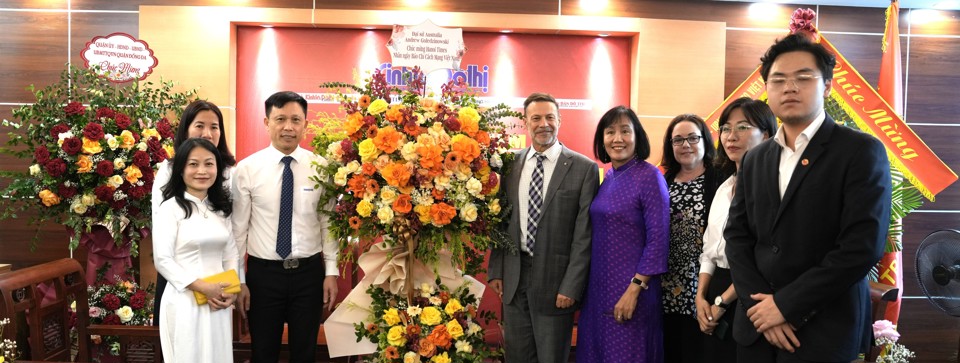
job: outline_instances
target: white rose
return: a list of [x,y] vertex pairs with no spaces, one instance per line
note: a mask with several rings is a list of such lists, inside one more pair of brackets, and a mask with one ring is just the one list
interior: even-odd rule
[[97,199],[95,195],[91,194],[83,194],[80,199],[82,204],[83,204],[89,207],[89,206],[93,206],[96,202]]
[[468,342],[460,340],[462,341],[456,341],[455,345],[457,352],[470,353],[472,352],[472,346]]
[[423,297],[428,297],[434,293],[434,289],[433,286],[427,283],[421,283],[420,288],[422,298]]
[[335,142],[328,145],[327,152],[328,156],[333,160],[339,162],[343,156],[343,152],[341,144],[339,142]]
[[450,178],[449,176],[445,174],[441,174],[434,178],[434,184],[438,189],[443,190],[444,190],[450,187]]
[[74,135],[71,130],[66,132],[60,133],[58,135],[58,143],[61,147],[62,145],[62,144],[65,139],[73,137]]
[[75,198],[73,202],[71,203],[70,207],[72,212],[79,215],[86,213],[88,206],[83,204],[81,200],[79,198]]
[[39,165],[38,164],[34,164],[29,167],[29,172],[31,176],[36,176],[40,174],[41,173],[41,169]]
[[499,168],[503,166],[503,163],[501,158],[499,154],[495,153],[490,157],[489,163],[491,167],[495,168]]
[[340,167],[334,176],[333,182],[337,185],[340,186],[345,186],[347,183],[347,177],[349,173],[350,172],[343,167]]
[[377,216],[382,224],[387,224],[391,223],[394,216],[394,213],[390,206],[382,206],[377,212]]
[[468,325],[467,334],[470,335],[475,335],[481,332],[482,328],[481,326],[473,322],[469,322]]
[[405,363],[417,363],[421,362],[420,356],[419,356],[417,352],[411,351],[404,354],[403,361]]
[[467,222],[472,222],[476,220],[478,216],[478,209],[476,205],[472,203],[466,203],[460,210],[460,218]]
[[419,156],[417,153],[417,147],[416,143],[412,142],[406,142],[401,149],[401,156],[407,161],[416,161]]
[[122,323],[126,323],[130,321],[134,316],[134,313],[132,309],[128,306],[123,306],[115,311]]
[[116,189],[120,187],[123,183],[124,179],[119,175],[113,175],[108,179],[107,184]]
[[120,144],[119,140],[111,135],[107,135],[106,139],[108,147],[112,150],[116,150],[119,146]]
[[354,161],[349,162],[346,166],[350,173],[355,173],[361,169],[361,165],[358,161],[354,160]]
[[483,188],[483,183],[475,178],[471,177],[466,184],[467,191],[473,196],[479,198],[481,197],[481,192]]
[[143,151],[147,151],[148,149],[148,147],[146,143],[145,142],[141,142],[136,145],[138,150]]
[[125,161],[123,158],[119,158],[119,157],[113,160],[115,170],[117,169],[121,170],[125,168],[126,166]]

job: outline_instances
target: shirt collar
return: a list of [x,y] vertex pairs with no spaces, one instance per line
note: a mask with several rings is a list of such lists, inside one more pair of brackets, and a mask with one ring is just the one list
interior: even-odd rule
[[[553,145],[543,152],[543,153],[548,161],[556,161],[559,157],[562,150],[562,146],[559,142],[555,142]],[[531,145],[525,159],[529,160],[534,159],[537,152]]]
[[206,197],[202,200],[196,197],[189,193],[185,192],[184,193],[184,199],[195,203],[199,206],[202,203],[206,203],[207,199]]
[[306,150],[298,146],[294,151],[289,154],[285,154],[271,145],[268,149],[269,151],[269,159],[274,160],[278,163],[280,163],[282,158],[286,156],[290,156],[299,164],[303,155],[301,152]]
[[[812,139],[823,123],[825,119],[825,112],[822,110],[814,119],[798,136],[794,144],[795,148],[807,143]],[[783,124],[778,129],[774,139],[774,141],[782,147],[787,149],[785,138]]]

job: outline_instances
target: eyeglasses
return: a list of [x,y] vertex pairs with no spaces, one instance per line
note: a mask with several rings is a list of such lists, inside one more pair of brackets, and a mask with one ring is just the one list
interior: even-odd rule
[[683,137],[676,137],[671,140],[672,145],[676,147],[682,146],[685,140],[691,146],[697,145],[702,138],[702,136],[698,135],[690,136],[685,138]]
[[820,76],[809,74],[800,74],[795,77],[773,76],[767,79],[768,87],[774,90],[781,90],[787,85],[788,81],[792,83],[795,88],[804,88],[813,84],[818,79],[823,78]]
[[722,125],[719,130],[721,134],[728,134],[735,131],[738,135],[739,134],[746,132],[756,127],[749,124],[742,123],[744,124],[738,124],[732,128],[729,124]]

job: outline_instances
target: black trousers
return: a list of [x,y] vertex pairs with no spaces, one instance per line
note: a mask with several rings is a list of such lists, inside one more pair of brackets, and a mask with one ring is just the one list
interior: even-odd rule
[[290,362],[315,362],[317,336],[323,307],[323,283],[325,276],[323,259],[319,253],[308,258],[300,259],[299,267],[292,269],[285,269],[281,261],[264,260],[249,255],[247,265],[246,282],[251,294],[251,304],[247,315],[251,336],[252,362],[278,362],[285,322],[287,324],[288,342],[290,353]]
[[155,290],[155,297],[153,311],[153,326],[159,326],[160,322],[160,318],[161,298],[163,294],[167,281],[159,272],[157,274]]

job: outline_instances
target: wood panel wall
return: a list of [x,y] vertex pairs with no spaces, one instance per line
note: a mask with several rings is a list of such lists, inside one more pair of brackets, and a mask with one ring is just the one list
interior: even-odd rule
[[[132,1],[86,0],[1,0],[0,5],[0,85],[0,118],[10,119],[14,108],[34,100],[25,87],[31,84],[44,85],[54,82],[67,62],[80,63],[79,51],[92,37],[120,31],[138,36],[140,5],[232,6],[298,9],[381,10],[428,10],[449,12],[557,15],[587,15],[726,22],[724,93],[729,93],[757,66],[760,55],[775,38],[782,35],[794,6],[783,6],[777,14],[757,19],[750,18],[746,4],[729,2],[609,0],[607,10],[591,12],[581,9],[578,1],[536,0],[492,0],[482,1],[434,0],[424,9],[409,9],[402,0],[263,0],[241,1],[212,0]],[[922,25],[906,22],[911,9],[901,9],[901,43],[904,61],[905,117],[912,129],[954,170],[960,170],[960,123],[956,117],[960,112],[960,76],[955,71],[960,52],[960,23],[957,12],[942,12],[942,20]],[[903,266],[906,280],[901,324],[902,342],[918,353],[918,362],[955,362],[960,332],[960,319],[947,316],[926,301],[916,281],[914,269],[915,252],[923,237],[939,228],[960,228],[960,187],[960,183],[953,185],[905,219]],[[880,60],[879,48],[884,24],[884,9],[819,6],[809,6],[819,13],[818,27],[870,83],[876,82]],[[40,231],[41,244],[34,252],[29,248],[36,229],[21,220],[0,221],[0,261],[21,268],[69,255],[62,226],[43,226]],[[0,155],[0,170],[24,170],[27,163]],[[678,50],[677,56],[690,57],[689,50]],[[6,131],[0,134],[0,142],[6,141]],[[688,87],[699,86],[693,81]]]

